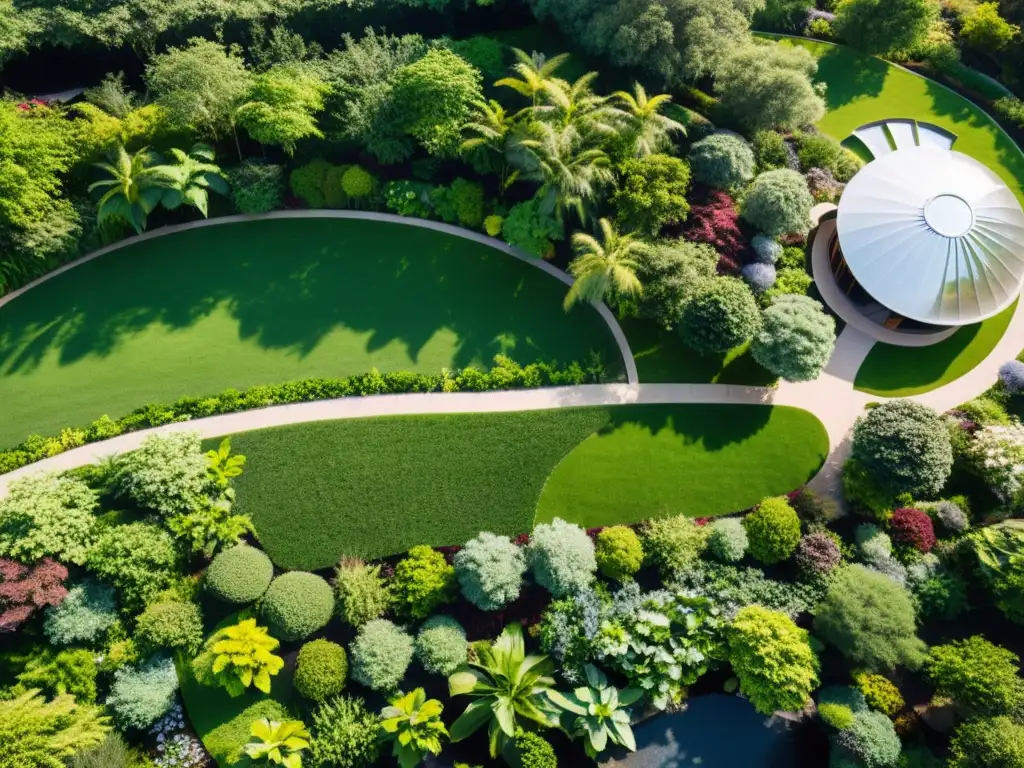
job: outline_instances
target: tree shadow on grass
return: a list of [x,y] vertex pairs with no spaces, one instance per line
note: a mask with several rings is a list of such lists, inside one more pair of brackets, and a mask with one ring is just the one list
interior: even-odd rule
[[772,407],[759,405],[698,405],[694,404],[673,406],[644,404],[609,408],[609,423],[598,431],[598,435],[605,436],[627,427],[640,428],[653,436],[667,430],[673,433],[685,444],[701,445],[707,451],[717,451],[731,444],[743,442],[766,427],[771,416]]
[[878,343],[874,346],[857,372],[854,382],[855,388],[873,391],[887,391],[927,386],[941,379],[960,354],[968,347],[983,327],[979,323],[963,327],[947,339],[929,347],[910,348]]
[[815,79],[820,82],[825,82],[829,85],[825,96],[827,110],[832,111],[859,99],[867,97],[876,97],[881,94],[891,67],[884,61],[842,46],[831,46],[818,60],[818,72]]
[[157,323],[175,330],[187,328],[224,307],[237,324],[239,339],[255,341],[259,346],[306,356],[331,332],[342,327],[369,334],[365,347],[368,353],[400,340],[412,361],[439,330],[448,329],[458,337],[453,364],[488,363],[496,353],[508,353],[523,364],[540,359],[579,359],[586,347],[600,347],[603,354],[615,350],[610,336],[593,308],[581,307],[564,316],[560,305],[566,286],[530,266],[480,244],[420,228],[384,223],[307,219],[224,225],[172,235],[119,250],[52,280],[6,306],[0,314],[0,371],[6,374],[30,370],[55,348],[65,366],[88,356],[110,356],[124,339]]

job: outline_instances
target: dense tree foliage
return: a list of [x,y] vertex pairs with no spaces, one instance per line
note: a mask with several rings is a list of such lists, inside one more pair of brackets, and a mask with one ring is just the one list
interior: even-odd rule
[[979,634],[966,639],[932,647],[926,665],[927,674],[938,692],[951,698],[973,716],[995,716],[1014,713],[1024,701],[1024,681],[1019,675],[1019,657],[1009,650],[993,644]]
[[683,308],[678,330],[687,345],[702,353],[724,352],[749,340],[758,331],[760,319],[756,301],[748,288],[742,281],[732,278],[718,278],[701,284]]
[[938,6],[930,0],[840,0],[836,7],[836,30],[845,41],[869,53],[884,54],[898,50],[911,50],[924,39],[938,13]]
[[689,211],[689,204],[686,199],[690,178],[689,168],[683,160],[666,155],[655,154],[644,157],[626,160],[619,165],[619,186],[611,200],[612,205],[616,208],[616,222],[622,229],[638,231],[649,236],[657,236],[665,226],[679,224],[684,221]]
[[805,296],[781,295],[762,314],[761,328],[755,336],[751,345],[751,354],[758,363],[773,373],[790,381],[807,381],[815,379],[820,375],[832,354],[835,341],[835,320],[825,313],[821,304]]

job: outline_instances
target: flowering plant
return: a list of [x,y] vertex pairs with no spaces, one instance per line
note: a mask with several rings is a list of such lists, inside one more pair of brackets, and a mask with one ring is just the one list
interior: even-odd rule
[[979,429],[971,446],[970,454],[975,471],[987,482],[997,497],[1007,505],[1018,504],[1024,482],[1024,425],[1016,422],[1008,426],[992,425]]

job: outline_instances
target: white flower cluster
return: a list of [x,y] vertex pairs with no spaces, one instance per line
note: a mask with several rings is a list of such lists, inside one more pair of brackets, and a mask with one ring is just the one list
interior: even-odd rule
[[209,765],[211,761],[202,744],[197,738],[185,732],[185,722],[181,704],[176,705],[150,729],[150,734],[155,736],[156,744],[153,763],[156,768],[203,768]]
[[1006,504],[1012,503],[1019,493],[1024,482],[1024,425],[1016,422],[1009,426],[989,425],[976,432],[972,448],[972,456],[975,467],[990,486],[995,494]]

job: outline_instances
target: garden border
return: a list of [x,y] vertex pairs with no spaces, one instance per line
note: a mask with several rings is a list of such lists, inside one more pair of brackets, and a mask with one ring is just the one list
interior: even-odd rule
[[[0,308],[32,289],[51,279],[111,252],[159,237],[210,226],[279,219],[326,218],[376,221],[424,228],[483,244],[537,268],[568,286],[575,282],[574,278],[562,270],[511,245],[482,233],[445,223],[387,213],[325,209],[276,210],[260,214],[238,214],[166,226],[124,239],[94,251],[57,268],[0,298]],[[622,356],[628,384],[634,385],[639,383],[636,365],[625,334],[613,314],[603,302],[591,302],[608,327]]]

